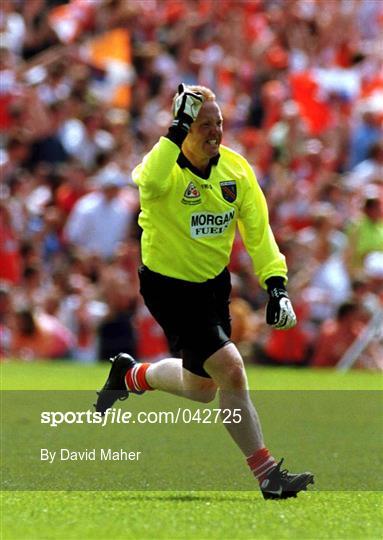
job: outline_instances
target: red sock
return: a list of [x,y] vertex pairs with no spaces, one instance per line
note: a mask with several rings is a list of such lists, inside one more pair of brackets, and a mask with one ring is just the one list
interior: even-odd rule
[[267,477],[267,474],[277,463],[267,448],[264,447],[258,450],[251,455],[247,458],[247,462],[251,470],[260,483]]
[[147,383],[145,374],[151,363],[137,363],[134,367],[128,370],[125,376],[125,380],[126,386],[129,391],[136,392],[141,392],[147,390],[153,390],[153,388]]

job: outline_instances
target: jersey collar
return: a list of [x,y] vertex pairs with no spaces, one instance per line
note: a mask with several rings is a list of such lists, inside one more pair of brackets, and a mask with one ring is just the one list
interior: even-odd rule
[[187,168],[196,175],[204,179],[208,179],[210,175],[212,166],[218,163],[220,156],[219,152],[217,155],[210,159],[207,169],[205,173],[203,173],[188,160],[185,155],[181,152],[177,160],[177,164],[182,168]]

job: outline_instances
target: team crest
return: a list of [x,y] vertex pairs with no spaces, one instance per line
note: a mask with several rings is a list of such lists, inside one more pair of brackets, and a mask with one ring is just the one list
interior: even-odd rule
[[236,200],[237,194],[237,190],[236,181],[234,180],[230,180],[226,181],[220,182],[221,191],[223,197],[227,202],[232,203]]
[[201,202],[201,196],[199,191],[193,182],[189,182],[189,183],[184,193],[182,201],[183,204],[193,205],[198,204]]

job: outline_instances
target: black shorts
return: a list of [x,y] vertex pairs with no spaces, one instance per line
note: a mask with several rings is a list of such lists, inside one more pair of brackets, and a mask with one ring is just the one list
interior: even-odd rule
[[140,291],[148,308],[153,316],[162,327],[169,343],[171,354],[183,358],[183,367],[194,374],[204,377],[209,377],[203,366],[206,359],[230,341],[231,329],[229,309],[229,299],[231,290],[230,273],[226,268],[217,276],[202,283],[194,283],[164,276],[152,271],[144,265],[139,268]]

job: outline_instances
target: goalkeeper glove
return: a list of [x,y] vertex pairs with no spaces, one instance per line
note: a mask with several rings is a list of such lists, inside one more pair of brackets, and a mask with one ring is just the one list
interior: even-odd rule
[[174,127],[181,128],[184,132],[188,133],[191,125],[198,115],[200,109],[204,101],[204,98],[201,94],[190,91],[184,84],[180,84],[178,88],[178,94],[175,99],[174,106],[174,120],[172,126]]
[[287,292],[284,286],[283,278],[279,277],[271,277],[266,282],[270,298],[269,299],[266,310],[266,322],[274,328],[279,329],[289,329],[295,326],[297,321],[292,305]]

